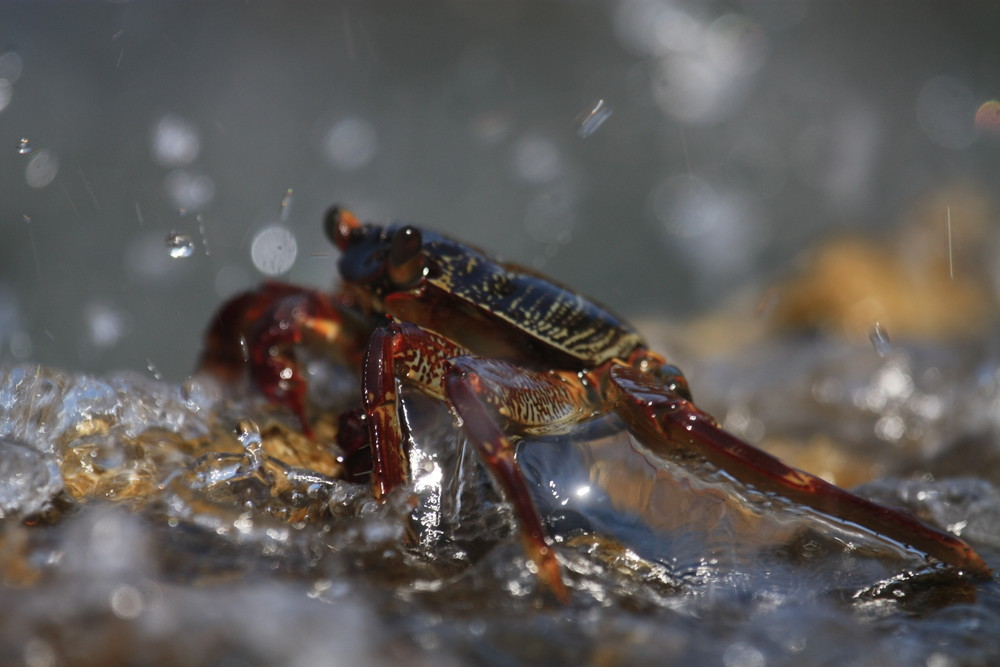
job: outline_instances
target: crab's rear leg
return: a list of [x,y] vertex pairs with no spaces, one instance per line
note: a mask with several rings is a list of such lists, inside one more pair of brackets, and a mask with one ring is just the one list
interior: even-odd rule
[[198,365],[199,370],[211,373],[227,381],[237,381],[246,371],[254,386],[272,402],[286,407],[292,411],[300,422],[302,430],[310,438],[313,434],[306,411],[306,381],[294,350],[304,342],[313,341],[339,353],[343,360],[354,365],[360,365],[360,359],[370,327],[339,298],[318,291],[281,283],[270,282],[231,298],[216,313],[205,335],[204,346]]
[[616,409],[630,430],[640,438],[647,447],[665,457],[679,450],[696,453],[738,480],[836,518],[855,524],[915,549],[976,576],[990,576],[991,571],[978,554],[959,538],[932,528],[903,512],[882,506],[850,493],[813,475],[788,466],[775,457],[748,444],[721,429],[715,420],[675,390],[632,367],[615,365],[610,372],[611,384],[616,391]]

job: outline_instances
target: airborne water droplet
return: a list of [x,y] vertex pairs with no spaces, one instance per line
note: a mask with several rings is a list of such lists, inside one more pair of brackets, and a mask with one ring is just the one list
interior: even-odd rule
[[28,138],[24,137],[19,139],[18,146],[18,154],[23,155],[27,155],[31,153],[33,149]]
[[292,188],[288,188],[281,201],[280,208],[280,223],[286,223],[290,212],[290,208],[293,198],[294,192]]
[[147,357],[147,368],[152,375],[154,379],[158,380],[162,380],[162,375],[157,367],[151,359]]
[[880,323],[876,322],[870,332],[869,337],[877,354],[881,357],[887,356],[891,351],[891,342],[887,333]]
[[594,106],[588,111],[577,117],[577,134],[582,138],[586,138],[593,134],[612,114],[613,110],[610,106],[606,105],[604,99],[598,99]]
[[170,232],[166,238],[166,245],[169,251],[170,256],[174,258],[186,258],[191,256],[194,252],[194,243],[189,235],[178,232]]

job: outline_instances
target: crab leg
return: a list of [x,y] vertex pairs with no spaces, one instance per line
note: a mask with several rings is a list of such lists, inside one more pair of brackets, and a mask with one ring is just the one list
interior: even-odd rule
[[721,429],[715,420],[679,394],[630,366],[614,366],[609,373],[611,384],[617,394],[616,410],[631,431],[651,450],[666,457],[679,450],[694,451],[738,480],[836,518],[851,522],[885,537],[907,545],[939,560],[957,567],[975,576],[990,577],[992,572],[979,556],[963,541],[952,535],[929,527],[904,512],[879,505],[848,492],[813,475],[788,466],[775,457],[751,446]]
[[233,297],[220,309],[205,335],[205,347],[198,364],[199,369],[228,380],[238,379],[248,367],[251,381],[272,402],[289,408],[299,420],[304,434],[314,437],[306,412],[306,382],[294,354],[294,348],[305,340],[317,340],[340,352],[347,361],[358,364],[357,352],[368,333],[368,327],[334,296],[328,296],[310,289],[272,282]]
[[547,544],[539,515],[515,458],[515,446],[498,425],[498,416],[521,433],[553,433],[561,431],[600,412],[588,386],[575,373],[554,371],[546,373],[534,372],[506,362],[480,357],[466,356],[453,361],[453,368],[445,378],[448,398],[483,460],[515,508],[525,551],[536,567],[540,579],[559,599],[566,601],[568,597],[553,550]]
[[364,357],[362,379],[362,403],[367,418],[373,463],[371,478],[372,489],[376,498],[382,498],[394,488],[403,484],[409,477],[409,463],[404,447],[397,395],[397,380],[408,381],[430,396],[444,400],[443,378],[449,358],[466,353],[464,349],[439,336],[407,323],[393,322],[387,326],[375,330],[370,339]]
[[588,387],[573,373],[539,373],[502,361],[469,355],[463,348],[435,334],[406,323],[393,323],[373,335],[365,362],[364,397],[373,447],[373,487],[378,497],[406,479],[406,461],[395,393],[397,378],[411,383],[427,393],[447,400],[491,475],[515,510],[523,546],[542,583],[562,601],[568,596],[553,549],[547,544],[546,535],[529,490],[515,459],[515,444],[499,425],[501,421],[517,432],[554,432],[595,414]]

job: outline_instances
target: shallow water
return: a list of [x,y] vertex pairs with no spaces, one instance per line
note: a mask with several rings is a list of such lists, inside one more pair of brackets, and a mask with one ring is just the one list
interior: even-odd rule
[[[28,365],[5,368],[0,376],[0,464],[7,473],[0,491],[1,655],[3,664],[457,664],[718,664],[727,665],[864,664],[983,665],[1000,660],[1000,589],[994,581],[976,582],[875,536],[754,492],[704,465],[671,465],[651,459],[612,422],[590,426],[568,436],[525,443],[519,456],[555,540],[573,600],[565,607],[540,590],[513,532],[512,517],[441,408],[418,396],[406,396],[406,411],[414,436],[414,484],[383,503],[373,501],[366,485],[340,480],[335,451],[320,452],[297,435],[282,412],[198,377],[178,386],[131,374],[92,377]],[[881,477],[860,491],[884,503],[906,507],[933,524],[964,535],[994,568],[1000,564],[1000,492],[971,459],[962,477]],[[980,382],[960,395],[965,402],[997,395],[996,375],[979,371]],[[771,432],[795,428],[802,411],[788,422],[767,415]],[[893,470],[913,469],[928,457],[911,455]],[[830,411],[829,401],[804,401],[802,410]],[[954,433],[932,455],[965,440]],[[853,402],[840,406],[841,415],[863,411]]]

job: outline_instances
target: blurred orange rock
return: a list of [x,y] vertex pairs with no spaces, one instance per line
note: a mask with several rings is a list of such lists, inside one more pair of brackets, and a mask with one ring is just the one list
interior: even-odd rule
[[772,313],[773,323],[784,329],[821,329],[859,341],[867,339],[876,324],[893,337],[941,340],[971,338],[982,334],[997,318],[997,308],[989,270],[997,240],[990,224],[993,213],[989,201],[969,189],[946,189],[919,203],[906,217],[893,237],[883,242],[855,236],[833,240],[809,253],[804,262],[803,270],[778,288],[778,297]]

